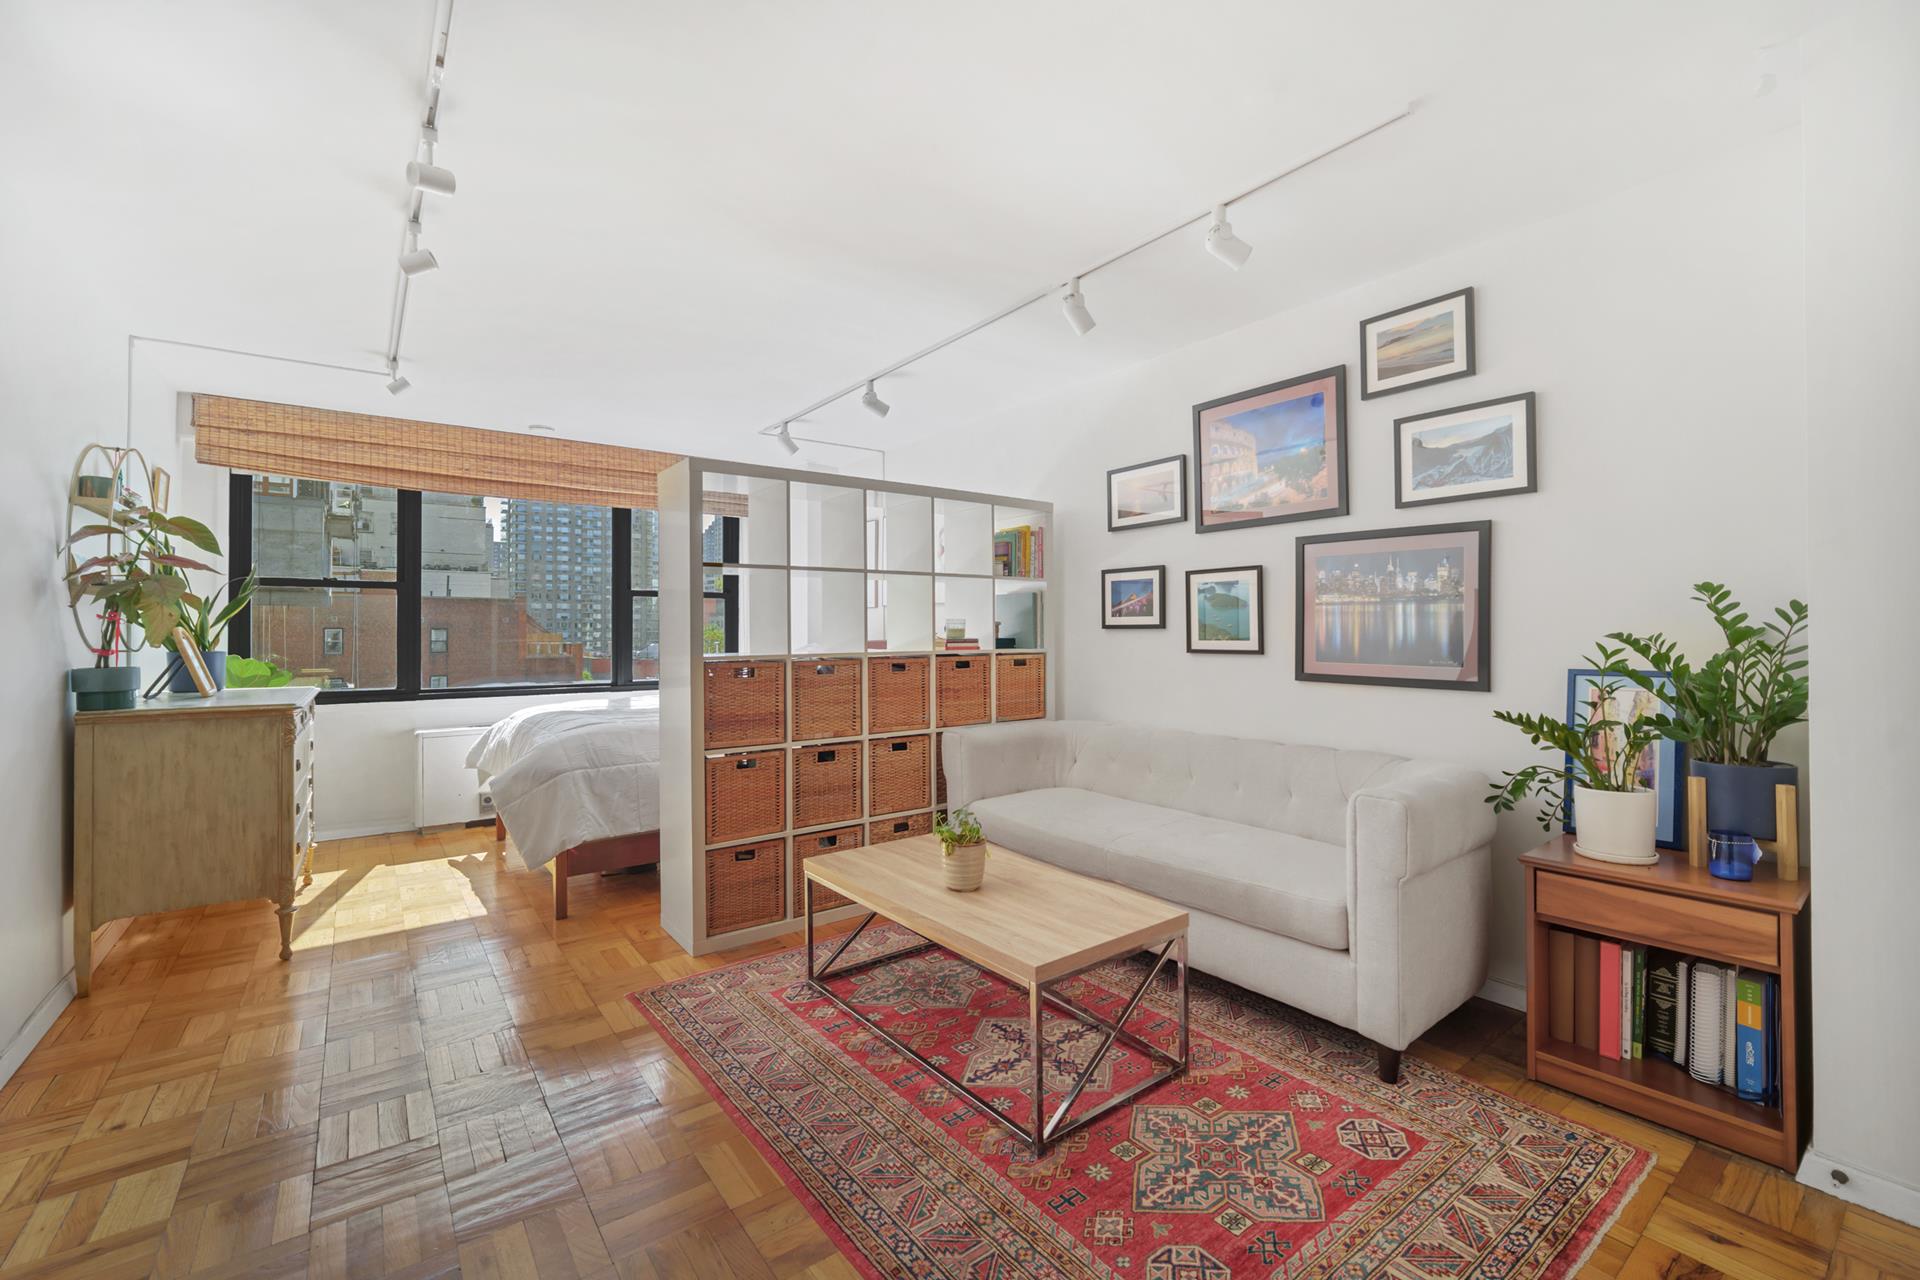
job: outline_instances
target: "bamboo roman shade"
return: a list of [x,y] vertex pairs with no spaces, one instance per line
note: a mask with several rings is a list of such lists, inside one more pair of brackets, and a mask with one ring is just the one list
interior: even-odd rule
[[192,396],[196,461],[236,471],[434,491],[615,507],[656,508],[658,473],[682,459],[677,454],[541,436],[198,394]]

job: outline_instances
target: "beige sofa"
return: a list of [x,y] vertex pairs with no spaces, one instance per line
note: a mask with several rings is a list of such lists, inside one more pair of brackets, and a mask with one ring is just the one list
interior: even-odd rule
[[1484,776],[1457,766],[1372,752],[1329,749],[1093,721],[1035,721],[946,731],[942,742],[949,805],[973,809],[990,841],[1074,871],[1134,887],[1189,908],[1192,966],[1354,1030],[1377,1043],[1382,1079],[1396,1080],[1401,1049],[1478,990],[1486,974],[1493,817]]

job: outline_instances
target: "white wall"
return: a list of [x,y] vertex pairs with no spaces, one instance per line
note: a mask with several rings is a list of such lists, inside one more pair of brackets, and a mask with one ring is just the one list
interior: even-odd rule
[[[1521,735],[1489,718],[1495,707],[1560,712],[1568,667],[1584,666],[1593,641],[1611,629],[1663,630],[1706,646],[1705,613],[1689,602],[1690,584],[1706,577],[1730,583],[1748,602],[1769,604],[1808,593],[1801,320],[1804,309],[1799,139],[1791,129],[1746,150],[1268,319],[953,435],[973,445],[967,454],[903,458],[895,474],[1051,498],[1056,504],[1055,608],[1064,627],[1060,711],[1245,735],[1445,757],[1494,773],[1532,759]],[[1465,285],[1476,287],[1479,373],[1474,378],[1363,402],[1349,383],[1350,517],[1195,536],[1192,524],[1107,533],[1103,475],[1108,468],[1192,449],[1192,404],[1331,364],[1355,365],[1359,319]],[[1295,535],[1484,518],[1494,521],[1493,690],[1490,694],[1299,683],[1293,679],[1293,560]],[[1393,417],[1530,390],[1538,392],[1540,492],[1404,512],[1393,509]],[[1172,606],[1167,631],[1101,631],[1097,581],[1101,568],[1165,563],[1175,601],[1186,569],[1261,563],[1267,568],[1266,656],[1186,655],[1183,605]],[[1543,838],[1529,816],[1503,819],[1496,848],[1496,920],[1492,972],[1512,1000],[1525,972],[1518,855]],[[1793,733],[1776,754],[1803,761],[1805,735]],[[1257,254],[1310,254],[1311,246],[1261,243]],[[1196,252],[1193,271],[1221,269]],[[1125,325],[1126,316],[1100,313],[1101,325]]]
[[[1813,589],[1813,752],[1821,783],[1810,840],[1819,858],[1813,896],[1814,1133],[1802,1180],[1920,1223],[1920,1095],[1914,1088],[1914,1063],[1920,1056],[1920,1003],[1913,994],[1920,949],[1913,913],[1920,902],[1920,859],[1914,855],[1912,791],[1920,754],[1911,720],[1920,695],[1912,638],[1920,628],[1920,599],[1909,582],[1888,580],[1882,552],[1907,559],[1920,547],[1920,509],[1912,480],[1920,471],[1920,293],[1920,253],[1913,234],[1914,209],[1920,208],[1920,155],[1911,132],[1920,115],[1920,8],[1885,0],[1848,6],[1848,15],[1808,38],[1805,104],[1808,302],[1807,362],[1812,554],[1820,572]],[[1830,1176],[1837,1166],[1849,1175],[1843,1186]]]

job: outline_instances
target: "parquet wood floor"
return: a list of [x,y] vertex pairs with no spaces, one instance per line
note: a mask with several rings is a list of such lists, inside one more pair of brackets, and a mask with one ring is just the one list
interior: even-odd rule
[[[658,928],[655,874],[575,879],[570,920],[550,920],[550,883],[480,828],[323,844],[296,925],[293,961],[279,962],[276,916],[262,903],[136,919],[97,966],[92,998],[73,1002],[0,1095],[0,1280],[34,1276],[381,1276],[850,1278],[857,1274],[661,1039],[625,1003],[626,992],[751,953],[691,959]],[[1549,1109],[1656,1149],[1660,1162],[1582,1274],[1591,1277],[1920,1277],[1920,1232],[1802,1187],[1772,1170],[1523,1079],[1517,1014],[1477,1001],[1444,1022],[1411,1052]]]

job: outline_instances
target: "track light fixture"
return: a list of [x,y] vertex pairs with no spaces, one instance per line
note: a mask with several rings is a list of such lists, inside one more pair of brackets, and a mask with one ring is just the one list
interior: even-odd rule
[[412,277],[437,269],[439,265],[435,256],[431,251],[422,249],[416,247],[401,254],[398,260],[400,268],[407,276]]
[[790,456],[797,455],[800,451],[799,445],[791,438],[790,423],[783,422],[774,434],[776,439],[785,452]]
[[1253,251],[1252,247],[1235,235],[1226,215],[1226,204],[1215,205],[1205,241],[1207,251],[1234,270],[1239,270],[1247,261]]
[[389,360],[389,371],[392,377],[386,384],[386,388],[391,395],[398,396],[410,387],[410,381],[399,373],[398,366],[398,359]]
[[1096,322],[1086,306],[1080,287],[1080,277],[1075,277],[1069,282],[1067,291],[1062,297],[1062,307],[1064,315],[1077,334],[1084,336],[1095,327]]
[[428,162],[416,160],[408,163],[406,171],[407,178],[413,189],[446,197],[455,196],[456,180],[453,171]]
[[875,388],[875,380],[869,380],[866,385],[866,389],[860,403],[870,412],[881,418],[885,418],[890,411],[891,406],[879,397]]

